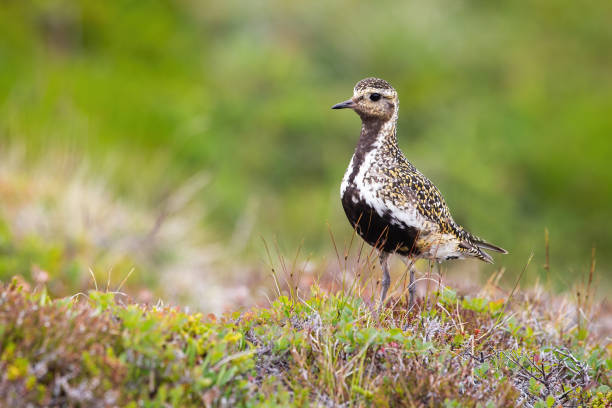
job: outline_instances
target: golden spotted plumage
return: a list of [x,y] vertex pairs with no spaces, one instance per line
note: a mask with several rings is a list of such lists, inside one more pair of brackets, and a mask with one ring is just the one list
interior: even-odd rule
[[386,81],[376,78],[366,78],[355,85],[352,99],[335,105],[333,109],[352,108],[362,119],[361,135],[354,154],[341,186],[342,203],[348,218],[361,237],[380,251],[383,279],[381,301],[384,300],[389,283],[387,260],[390,253],[397,253],[410,258],[425,258],[439,261],[457,258],[474,257],[492,263],[492,258],[484,249],[507,253],[503,249],[479,239],[455,223],[439,190],[407,160],[397,145],[396,131],[399,103],[396,91]]

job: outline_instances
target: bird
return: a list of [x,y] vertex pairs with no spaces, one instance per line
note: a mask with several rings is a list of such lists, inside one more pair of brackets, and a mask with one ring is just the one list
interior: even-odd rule
[[487,242],[469,232],[454,221],[441,193],[435,185],[409,162],[398,146],[396,133],[399,108],[399,100],[397,92],[386,80],[370,77],[356,83],[352,98],[332,106],[332,109],[352,109],[361,119],[361,130],[359,139],[341,184],[340,191],[342,206],[351,225],[364,241],[378,250],[382,273],[379,312],[382,308],[391,283],[388,262],[391,255],[398,254],[410,269],[409,306],[414,304],[415,289],[414,274],[414,262],[420,258],[440,262],[453,259],[475,258],[488,263],[493,263],[493,259],[487,250],[507,254],[505,249]]

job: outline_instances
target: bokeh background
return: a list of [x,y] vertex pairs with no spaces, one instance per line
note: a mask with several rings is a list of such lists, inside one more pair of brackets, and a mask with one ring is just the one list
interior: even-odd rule
[[[114,288],[134,269],[124,287],[145,299],[163,295],[185,302],[195,295],[201,307],[219,309],[228,300],[250,299],[254,288],[269,279],[266,246],[310,270],[328,271],[325,262],[336,257],[332,236],[342,251],[352,234],[339,203],[339,184],[357,140],[360,124],[354,113],[330,110],[331,105],[350,97],[354,83],[367,76],[385,77],[400,94],[399,143],[409,159],[440,187],[457,220],[473,232],[511,251],[493,266],[467,262],[447,265],[484,278],[498,267],[506,268],[504,278],[511,284],[534,253],[524,279],[546,278],[558,290],[568,289],[587,274],[596,247],[596,278],[604,292],[611,286],[612,235],[612,2],[601,0],[580,4],[570,1],[497,2],[442,0],[410,2],[325,1],[45,0],[22,1],[0,0],[0,279],[18,275],[31,284],[47,283],[50,291],[63,296],[92,286],[91,274]],[[550,232],[546,264],[545,230]]]

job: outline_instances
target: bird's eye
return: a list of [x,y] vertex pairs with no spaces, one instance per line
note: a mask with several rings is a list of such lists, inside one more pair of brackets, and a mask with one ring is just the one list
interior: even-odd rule
[[379,93],[371,93],[369,97],[371,101],[376,101],[380,100],[381,96]]

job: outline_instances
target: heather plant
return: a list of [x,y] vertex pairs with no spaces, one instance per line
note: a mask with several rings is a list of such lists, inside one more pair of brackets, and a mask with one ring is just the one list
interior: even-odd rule
[[[95,406],[391,406],[495,407],[500,406],[550,407],[589,406],[606,407],[612,402],[612,346],[589,330],[589,324],[577,325],[571,302],[530,291],[499,298],[491,295],[465,296],[444,287],[434,290],[428,300],[422,299],[409,311],[401,300],[379,316],[371,305],[347,290],[329,293],[314,285],[309,295],[280,295],[267,307],[256,307],[219,316],[199,314],[164,305],[142,306],[117,293],[94,291],[66,298],[51,299],[45,291],[29,292],[15,281],[0,286],[0,399],[6,406],[26,402],[42,405]],[[548,306],[552,301],[558,306],[553,314]],[[595,319],[598,313],[594,307],[588,318]]]

